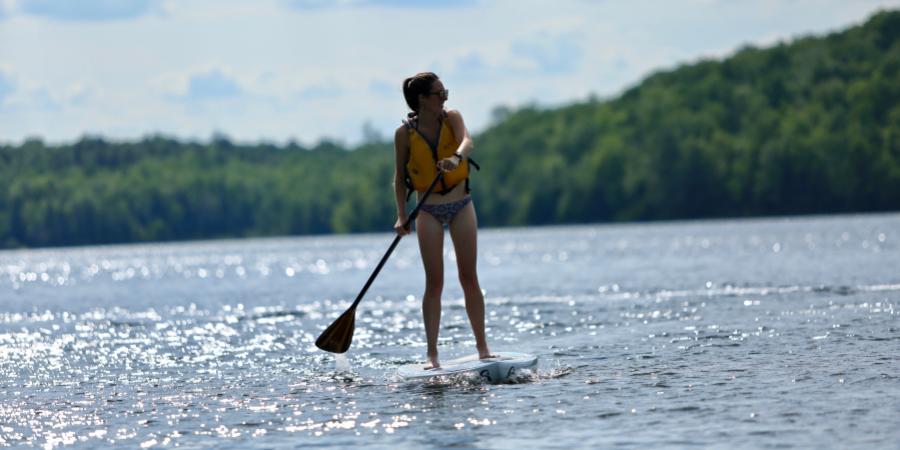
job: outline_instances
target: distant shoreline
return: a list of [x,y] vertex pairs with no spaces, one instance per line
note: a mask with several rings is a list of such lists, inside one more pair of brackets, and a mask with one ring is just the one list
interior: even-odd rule
[[[488,227],[781,216],[900,211],[900,33],[900,10],[874,14],[866,23],[827,36],[800,38],[763,49],[748,47],[721,61],[708,60],[653,74],[615,99],[588,101],[554,109],[527,107],[511,112],[475,138],[474,157],[482,167],[470,179],[480,224]],[[297,145],[237,144],[220,135],[208,142],[182,141],[153,135],[135,142],[114,142],[90,136],[68,145],[48,146],[36,139],[15,147],[0,145],[0,200],[0,248],[71,246],[111,243],[178,241],[231,237],[343,234],[387,230],[396,218],[393,190],[393,145],[379,140],[350,149],[328,140],[308,148]]]

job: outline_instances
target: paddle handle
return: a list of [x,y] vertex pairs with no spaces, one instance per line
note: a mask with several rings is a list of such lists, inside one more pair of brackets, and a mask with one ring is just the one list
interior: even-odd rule
[[[392,253],[402,237],[399,233],[394,239],[387,251],[381,259],[374,271],[369,278],[351,306],[348,310],[355,309],[358,304],[364,296],[367,291]],[[403,225],[404,229],[408,227],[417,216],[422,206],[436,185],[442,179],[443,172],[439,171],[437,175],[415,207]]]

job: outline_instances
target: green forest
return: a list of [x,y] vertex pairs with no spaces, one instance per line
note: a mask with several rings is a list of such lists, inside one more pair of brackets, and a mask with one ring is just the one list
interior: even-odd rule
[[[900,11],[878,13],[862,25],[829,35],[800,38],[768,48],[745,47],[723,60],[706,60],[653,74],[615,98],[589,100],[559,108],[526,107],[515,110],[496,109],[494,124],[475,136],[475,157],[483,169],[471,176],[481,226],[497,226],[900,210]],[[88,136],[68,145],[48,145],[37,138],[0,148],[0,248],[11,248],[232,237],[390,231],[395,218],[392,187],[393,143],[371,142],[350,149],[326,140],[311,148],[295,145],[239,145],[220,135],[205,142],[189,142],[163,136],[149,136],[134,142],[115,142]]]

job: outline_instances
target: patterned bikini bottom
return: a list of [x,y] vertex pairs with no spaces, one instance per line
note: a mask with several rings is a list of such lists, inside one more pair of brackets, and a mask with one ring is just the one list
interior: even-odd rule
[[423,204],[421,210],[426,212],[435,218],[444,225],[449,225],[455,217],[465,206],[471,202],[471,196],[467,195],[463,199],[453,202],[438,204]]

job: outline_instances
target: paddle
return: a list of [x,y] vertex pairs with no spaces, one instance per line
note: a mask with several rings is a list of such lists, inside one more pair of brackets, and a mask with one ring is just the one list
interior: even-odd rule
[[[326,329],[319,336],[315,343],[318,348],[333,353],[343,353],[347,351],[351,344],[355,323],[355,311],[358,304],[403,236],[398,233],[387,251],[350,307]],[[402,227],[407,228],[416,217],[422,205],[443,175],[443,172],[439,172]]]

